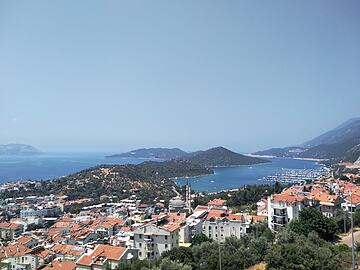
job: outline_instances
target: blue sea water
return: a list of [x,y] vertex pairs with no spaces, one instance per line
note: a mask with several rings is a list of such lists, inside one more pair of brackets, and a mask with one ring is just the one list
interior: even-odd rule
[[144,159],[133,159],[111,158],[105,158],[106,153],[56,153],[52,154],[47,154],[36,156],[20,157],[14,156],[0,157],[0,183],[11,181],[32,179],[33,180],[42,180],[56,178],[71,174],[97,165],[106,164],[137,164],[146,160]]
[[[106,153],[82,153],[70,154],[66,153],[49,154],[29,157],[0,157],[0,183],[11,181],[32,179],[33,180],[42,180],[56,178],[71,174],[97,165],[106,164],[137,164],[146,161],[146,159],[132,159],[110,158],[105,158]],[[215,175],[211,175],[194,178],[176,180],[177,184],[182,185],[186,183],[186,181],[190,181],[192,188],[197,191],[202,191],[213,192],[228,189],[238,188],[240,186],[250,184],[264,184],[264,182],[258,180],[264,177],[274,175],[281,172],[285,169],[309,169],[318,170],[321,166],[314,161],[283,158],[271,158],[272,163],[267,163],[249,166],[243,166],[224,168],[214,168]]]
[[269,184],[261,179],[264,177],[271,176],[284,172],[285,170],[300,169],[298,170],[307,169],[317,171],[323,166],[312,160],[304,160],[288,158],[267,158],[273,162],[247,166],[241,166],[224,168],[224,167],[219,168],[214,168],[214,174],[193,178],[181,178],[176,180],[177,184],[181,185],[185,185],[188,180],[193,190],[199,191],[214,192],[237,188],[244,185],[255,184]]

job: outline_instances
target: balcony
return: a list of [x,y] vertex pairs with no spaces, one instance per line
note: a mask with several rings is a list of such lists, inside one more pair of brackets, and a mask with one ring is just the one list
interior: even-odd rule
[[272,215],[277,216],[283,217],[287,215],[286,209],[274,209],[274,214]]
[[287,222],[286,218],[273,218],[272,221],[273,224],[282,225],[286,225],[287,223]]

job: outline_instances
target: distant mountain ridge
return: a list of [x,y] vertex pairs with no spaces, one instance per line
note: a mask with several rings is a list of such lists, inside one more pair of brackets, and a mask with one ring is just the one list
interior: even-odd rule
[[107,157],[117,158],[115,157],[124,158],[157,158],[166,160],[177,159],[185,160],[205,167],[228,166],[248,165],[264,163],[269,161],[262,159],[239,154],[229,150],[223,147],[216,147],[203,151],[199,151],[188,153],[178,148],[143,148],[120,154],[113,155]]
[[148,158],[165,159],[165,160],[178,158],[183,156],[187,154],[186,152],[178,148],[140,148],[142,149],[138,149],[130,151],[125,153],[112,155],[106,157],[115,158]]
[[37,155],[42,153],[41,151],[30,145],[22,144],[7,144],[5,145],[0,145],[0,156],[22,156]]
[[327,132],[299,146],[280,148],[274,148],[254,153],[255,155],[266,156],[289,157],[324,159],[328,159],[331,163],[344,162],[354,162],[360,159],[360,117],[350,119],[334,129]]
[[351,140],[358,138],[360,138],[360,117],[356,117],[358,118],[353,118],[348,120],[339,126],[334,129],[327,132],[307,142],[302,145],[301,146],[305,148],[309,148],[320,145],[327,144],[335,144]]

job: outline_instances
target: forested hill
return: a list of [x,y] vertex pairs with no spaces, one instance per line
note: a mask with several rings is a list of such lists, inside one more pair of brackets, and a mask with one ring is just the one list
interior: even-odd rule
[[103,165],[81,171],[71,175],[57,179],[45,181],[27,182],[20,190],[2,193],[0,197],[20,197],[34,195],[40,196],[52,194],[61,195],[67,195],[70,199],[81,198],[97,198],[103,195],[115,195],[121,198],[125,198],[133,194],[137,194],[144,200],[151,200],[157,197],[168,199],[175,195],[173,189],[177,185],[168,178],[176,177],[189,177],[213,173],[213,171],[202,166],[185,161],[179,160],[173,160],[162,162],[155,162],[151,161],[142,163],[137,165],[130,164],[126,165]]
[[193,163],[208,167],[224,166],[224,167],[228,166],[249,165],[271,162],[267,160],[255,157],[247,156],[233,152],[223,147],[217,147],[204,151],[199,151],[191,153],[181,158],[187,160]]

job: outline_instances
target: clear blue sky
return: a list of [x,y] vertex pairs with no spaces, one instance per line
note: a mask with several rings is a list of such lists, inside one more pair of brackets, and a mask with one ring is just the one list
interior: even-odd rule
[[89,0],[47,1],[8,1],[0,1],[0,143],[29,143],[45,151],[121,151],[139,147],[163,146],[180,147],[186,150],[204,149],[213,146],[223,145],[239,152],[247,152],[275,146],[293,145],[307,140],[360,113],[360,1],[195,1],[93,1]]

